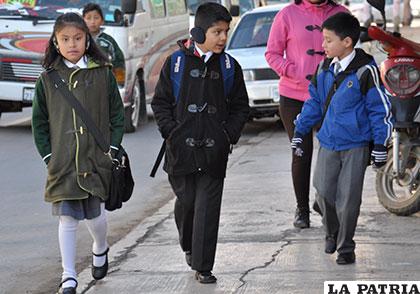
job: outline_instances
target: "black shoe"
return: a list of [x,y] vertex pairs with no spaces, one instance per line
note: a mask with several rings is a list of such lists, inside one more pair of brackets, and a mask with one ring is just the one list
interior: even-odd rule
[[[69,278],[66,278],[62,281],[61,282],[59,286],[59,289],[57,293],[62,294],[76,294],[76,290],[78,283],[76,279],[71,277],[67,277]],[[75,287],[71,287],[61,288],[63,284],[70,280],[71,280],[75,281],[76,285]]]
[[316,212],[321,216],[322,216],[322,212],[316,200],[315,200],[312,207],[315,212]]
[[185,258],[187,265],[191,267],[192,261],[192,255],[191,251],[185,251]]
[[107,274],[108,268],[108,255],[109,247],[104,253],[100,254],[91,253],[95,256],[100,257],[106,255],[106,259],[104,265],[103,265],[99,267],[94,266],[92,261],[92,275],[95,280],[99,280],[104,278]]
[[199,283],[205,284],[216,283],[217,279],[212,273],[211,271],[205,271],[201,272],[197,271],[195,274],[196,281],[197,279]]
[[292,224],[297,228],[302,228],[300,229],[309,228],[310,226],[309,215],[309,211],[307,210],[302,210],[298,208],[296,210],[294,223]]
[[327,235],[325,239],[325,253],[329,254],[333,254],[336,250],[336,237],[333,235]]
[[336,260],[336,263],[340,265],[351,264],[355,262],[356,257],[354,252],[349,252],[351,253],[344,253],[338,254],[338,256]]

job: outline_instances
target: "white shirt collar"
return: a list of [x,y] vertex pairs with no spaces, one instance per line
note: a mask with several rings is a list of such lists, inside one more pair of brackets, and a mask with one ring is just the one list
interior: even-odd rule
[[353,51],[348,55],[341,60],[338,59],[338,57],[334,57],[331,63],[333,65],[334,63],[334,70],[337,62],[338,63],[339,63],[341,67],[341,68],[340,72],[345,70],[354,58],[356,54],[356,52],[353,48]]
[[87,59],[86,55],[85,55],[80,58],[80,60],[75,64],[74,64],[66,59],[64,57],[63,59],[65,64],[68,68],[72,68],[76,66],[83,69],[87,68]]
[[209,52],[205,53],[198,47],[196,43],[194,44],[195,46],[195,48],[200,55],[201,56],[205,55],[204,63],[205,62],[207,62],[213,54],[213,52],[211,51],[207,51]]

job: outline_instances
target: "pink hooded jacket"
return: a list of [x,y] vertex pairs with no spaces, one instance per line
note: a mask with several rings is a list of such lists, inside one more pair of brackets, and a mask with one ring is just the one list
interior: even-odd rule
[[344,6],[338,5],[334,6],[326,3],[327,1],[321,4],[312,4],[307,0],[303,0],[300,5],[290,4],[277,13],[271,29],[265,54],[266,59],[271,68],[280,76],[279,85],[279,91],[280,95],[302,101],[308,100],[309,96],[308,89],[310,78],[314,73],[317,66],[324,57],[319,53],[323,52],[322,44],[323,38],[320,28],[323,22],[330,16],[342,11],[349,12]]

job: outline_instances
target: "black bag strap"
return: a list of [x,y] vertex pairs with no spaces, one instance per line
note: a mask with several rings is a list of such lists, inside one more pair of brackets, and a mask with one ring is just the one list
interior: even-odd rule
[[161,147],[155,162],[150,174],[150,177],[154,177],[161,162],[165,153],[166,147],[166,140],[164,140]]
[[107,143],[103,135],[91,117],[76,98],[69,90],[66,84],[62,79],[58,72],[52,68],[48,73],[53,81],[54,85],[61,93],[64,97],[67,102],[75,111],[78,116],[83,122],[87,128],[94,138],[96,142],[100,148],[104,153],[110,153],[110,147]]
[[342,72],[337,75],[337,76],[327,95],[325,105],[324,103],[324,108],[323,115],[321,121],[319,125],[322,126],[322,125],[332,98],[336,91],[347,76],[344,72]]

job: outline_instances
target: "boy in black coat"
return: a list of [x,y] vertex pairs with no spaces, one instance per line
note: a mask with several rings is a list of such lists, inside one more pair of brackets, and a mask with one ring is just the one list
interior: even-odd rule
[[[180,244],[186,255],[186,261],[196,273],[195,277],[201,283],[215,283],[216,279],[211,272],[214,264],[223,186],[230,146],[238,142],[242,129],[249,116],[248,99],[241,68],[233,58],[224,53],[231,16],[224,6],[214,3],[205,3],[198,8],[195,19],[195,26],[191,31],[193,39],[184,43],[178,42],[180,49],[176,58],[168,57],[161,72],[152,103],[152,107],[160,131],[166,142],[166,151],[164,169],[168,174],[170,183],[177,197],[175,205],[175,219],[179,234]],[[223,75],[227,75],[224,66],[233,70],[234,74],[232,84],[228,87]],[[180,73],[180,69],[182,75],[178,85],[179,92],[174,90],[174,72]]]

